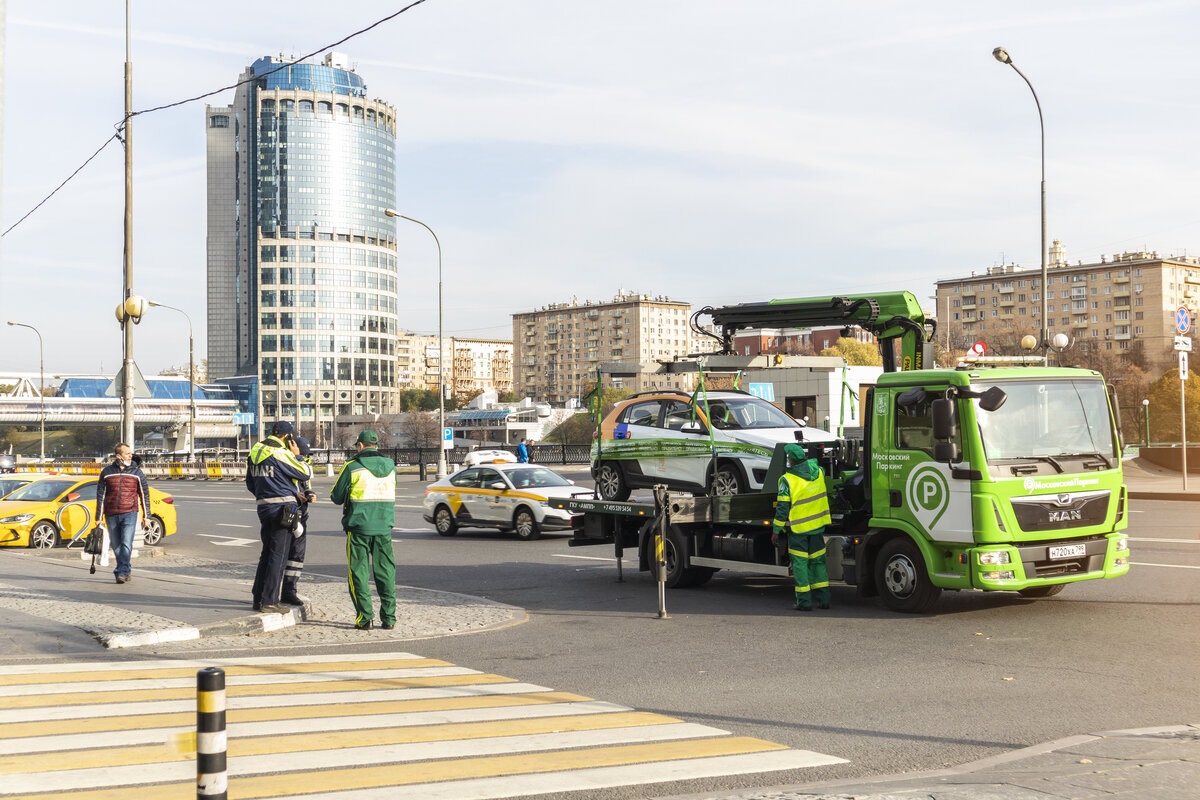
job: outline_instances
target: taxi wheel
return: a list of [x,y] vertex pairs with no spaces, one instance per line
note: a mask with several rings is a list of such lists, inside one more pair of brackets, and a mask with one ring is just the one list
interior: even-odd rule
[[529,541],[539,539],[541,535],[540,528],[532,511],[524,507],[520,507],[514,515],[514,531],[519,539]]
[[29,536],[29,547],[41,550],[55,548],[60,538],[58,530],[53,523],[47,521],[43,521],[36,524],[31,530]]
[[626,485],[620,466],[609,461],[601,464],[596,477],[596,489],[601,499],[612,501],[624,501],[630,496],[630,488]]
[[457,532],[458,526],[451,511],[447,506],[441,505],[436,508],[434,515],[434,521],[435,527],[439,535],[444,536],[454,536]]
[[154,546],[160,543],[164,536],[164,525],[161,519],[156,516],[151,516],[147,523],[143,541],[146,546]]

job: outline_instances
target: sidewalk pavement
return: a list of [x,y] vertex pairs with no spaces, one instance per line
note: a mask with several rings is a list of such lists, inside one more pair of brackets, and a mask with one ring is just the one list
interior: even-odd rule
[[1181,471],[1167,469],[1139,457],[1123,461],[1124,479],[1130,499],[1200,501],[1200,474],[1188,474],[1188,490],[1183,490],[1183,476]]

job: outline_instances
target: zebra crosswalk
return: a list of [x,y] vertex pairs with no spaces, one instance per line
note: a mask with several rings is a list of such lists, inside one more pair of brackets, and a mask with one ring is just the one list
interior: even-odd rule
[[0,799],[127,800],[131,792],[163,800],[195,797],[196,670],[219,666],[226,672],[229,798],[303,797],[321,800],[461,800],[510,797],[837,764],[845,760],[564,692],[407,653],[270,658],[252,657],[186,661],[131,661],[78,664],[57,663],[0,667]]

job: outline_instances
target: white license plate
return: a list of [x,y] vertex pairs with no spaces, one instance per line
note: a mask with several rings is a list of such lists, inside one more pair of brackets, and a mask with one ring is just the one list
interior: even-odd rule
[[1079,557],[1086,555],[1086,545],[1080,544],[1073,544],[1075,545],[1052,546],[1048,548],[1048,555],[1050,559],[1059,559]]

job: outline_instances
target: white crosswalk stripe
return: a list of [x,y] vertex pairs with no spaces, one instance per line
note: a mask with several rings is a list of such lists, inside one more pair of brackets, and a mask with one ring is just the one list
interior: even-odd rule
[[331,800],[499,798],[845,763],[843,759],[732,734],[716,728],[646,712],[410,654],[375,654],[274,659],[257,657],[188,661],[25,665],[0,668],[0,798],[75,800],[122,800],[134,793],[156,798],[192,798],[195,792],[195,671],[216,665],[226,670],[230,798],[304,797]]

